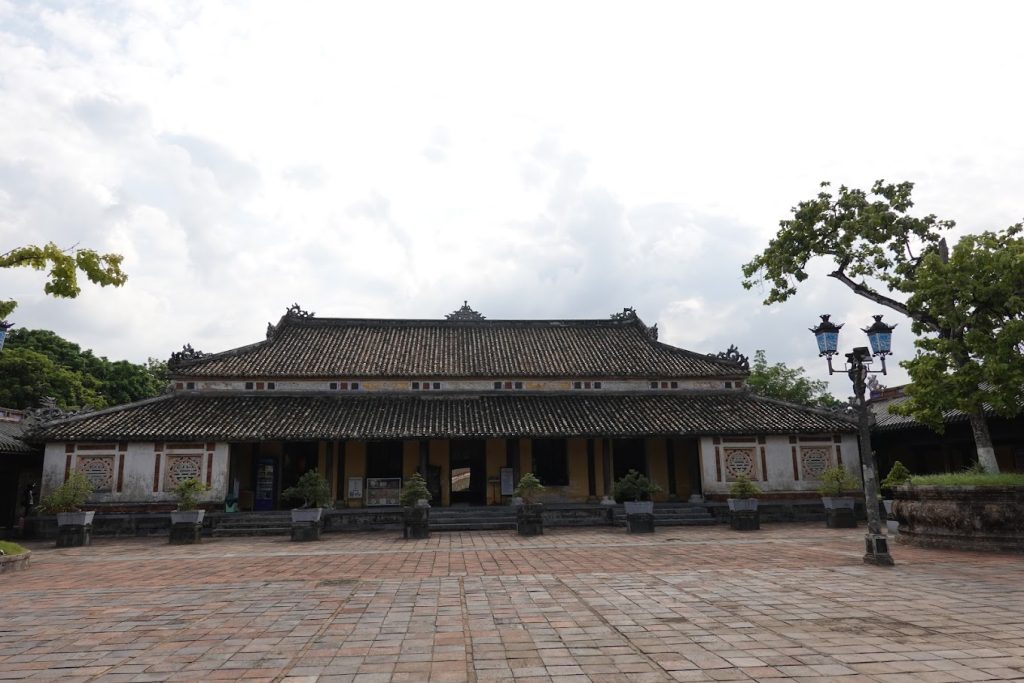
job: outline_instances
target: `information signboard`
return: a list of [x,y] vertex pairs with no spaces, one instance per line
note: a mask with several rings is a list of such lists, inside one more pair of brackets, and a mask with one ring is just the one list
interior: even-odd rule
[[396,506],[400,505],[400,497],[402,482],[402,478],[366,478],[366,491],[365,493],[367,506]]
[[363,495],[363,479],[360,477],[350,477],[348,480],[348,488],[347,499],[362,499]]
[[514,479],[513,468],[506,467],[500,469],[501,495],[504,496],[512,496],[514,493]]

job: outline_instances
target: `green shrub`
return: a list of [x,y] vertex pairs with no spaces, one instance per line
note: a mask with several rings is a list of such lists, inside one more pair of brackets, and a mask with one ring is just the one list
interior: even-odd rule
[[13,542],[7,541],[0,541],[0,555],[4,555],[9,556],[22,554],[28,551],[27,549]]
[[41,499],[39,508],[49,513],[62,513],[78,511],[92,493],[93,489],[91,481],[84,475],[77,471],[73,470],[68,473],[67,480]]
[[818,490],[821,495],[827,497],[840,497],[847,491],[858,489],[861,484],[849,474],[846,469],[840,466],[827,468],[821,475],[821,485]]
[[523,475],[513,493],[516,496],[522,498],[523,502],[527,504],[531,504],[536,502],[539,495],[544,492],[545,488],[532,472],[528,472]]
[[910,485],[935,486],[1024,486],[1024,474],[1018,473],[1000,473],[996,474],[980,473],[968,470],[962,472],[926,475],[913,475],[909,481]]
[[418,472],[407,478],[402,488],[400,496],[400,502],[403,507],[414,507],[420,499],[424,499],[428,501],[432,500],[432,495],[424,478]]
[[739,475],[730,487],[730,497],[738,499],[743,499],[756,498],[761,491],[756,485],[752,483],[750,479],[744,475]]
[[634,501],[649,500],[652,494],[661,491],[661,488],[644,475],[635,470],[630,469],[625,476],[615,482],[614,489],[614,496],[616,500],[629,500]]
[[306,472],[301,476],[295,485],[284,490],[281,494],[282,498],[289,500],[302,499],[302,508],[317,507],[328,507],[333,503],[329,482],[314,469]]
[[183,511],[188,511],[195,510],[198,504],[199,495],[208,490],[207,486],[196,478],[191,478],[181,482],[173,489],[173,493],[178,497],[178,510]]
[[881,483],[881,487],[891,489],[906,483],[912,476],[909,470],[903,465],[901,461],[897,460],[894,463],[888,474]]

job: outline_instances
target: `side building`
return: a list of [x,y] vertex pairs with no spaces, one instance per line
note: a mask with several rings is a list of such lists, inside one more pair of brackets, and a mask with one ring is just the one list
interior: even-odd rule
[[402,480],[417,471],[425,474],[437,505],[485,505],[508,503],[509,486],[528,470],[540,477],[553,501],[596,502],[611,496],[614,481],[636,468],[662,487],[659,499],[723,498],[735,477],[747,475],[769,496],[812,495],[825,468],[839,464],[860,476],[855,425],[843,416],[753,396],[744,385],[748,372],[735,355],[703,355],[658,342],[656,328],[649,328],[629,308],[607,320],[488,320],[465,306],[439,321],[317,318],[293,305],[261,342],[211,355],[185,348],[170,359],[171,386],[164,396],[50,422],[36,437],[45,442],[43,493],[63,481],[73,468],[93,480],[97,509],[158,509],[172,502],[175,484],[195,477],[211,486],[205,500],[213,505],[235,496],[243,509],[288,508],[280,493],[313,467],[329,478],[339,506],[354,507],[395,504]]

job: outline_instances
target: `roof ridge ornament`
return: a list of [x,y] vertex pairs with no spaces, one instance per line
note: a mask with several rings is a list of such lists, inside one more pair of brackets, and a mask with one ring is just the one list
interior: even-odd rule
[[169,369],[173,369],[185,364],[189,361],[200,359],[207,355],[203,351],[194,349],[190,344],[184,344],[181,351],[172,353],[170,358],[167,363]]
[[710,357],[721,359],[738,364],[744,370],[749,371],[750,367],[749,360],[747,356],[740,353],[736,345],[730,345],[726,351],[715,354],[706,354]]
[[28,432],[46,423],[92,412],[93,408],[87,405],[79,408],[71,408],[67,410],[58,407],[54,397],[44,396],[39,399],[39,407],[26,410],[25,424]]
[[622,312],[617,312],[610,315],[611,320],[619,321],[636,320],[638,317],[635,308],[631,307],[624,307]]
[[481,321],[485,319],[483,315],[471,308],[468,304],[468,300],[464,300],[463,306],[449,314],[445,314],[445,319],[449,321]]
[[308,312],[301,308],[298,303],[294,303],[286,310],[285,317],[289,318],[308,319],[315,317],[315,312]]

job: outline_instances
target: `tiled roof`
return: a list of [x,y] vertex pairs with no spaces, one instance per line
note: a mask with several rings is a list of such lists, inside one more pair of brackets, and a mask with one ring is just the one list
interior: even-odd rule
[[24,425],[20,422],[12,422],[4,420],[0,420],[0,453],[27,453],[32,451],[32,448],[21,440],[22,435],[24,431]]
[[625,378],[672,377],[744,377],[747,373],[734,362],[680,349],[653,340],[646,326],[636,316],[620,320],[497,321],[493,320],[395,320],[304,318],[286,315],[276,327],[271,326],[268,339],[245,347],[174,363],[171,372],[177,378],[285,378],[334,377],[360,379],[371,378],[540,378],[563,377]]
[[[928,427],[911,416],[898,415],[890,412],[890,407],[907,402],[910,398],[901,394],[892,398],[877,399],[870,401],[869,406],[874,416],[875,420],[872,426],[872,431],[894,431],[904,429],[927,429]],[[970,419],[967,414],[956,409],[943,412],[943,423],[948,424],[966,422]],[[991,417],[996,417],[996,413],[986,406],[985,414]]]
[[267,439],[309,440],[342,438],[375,439],[410,438],[549,436],[612,436],[850,432],[856,427],[848,418],[754,396],[744,391],[726,393],[577,395],[573,394],[527,394],[492,396],[437,395],[433,396],[373,395],[360,396],[312,395],[175,394],[56,422],[34,438],[53,441],[89,440],[150,441],[251,441]]

